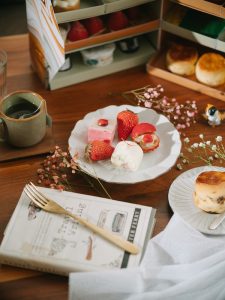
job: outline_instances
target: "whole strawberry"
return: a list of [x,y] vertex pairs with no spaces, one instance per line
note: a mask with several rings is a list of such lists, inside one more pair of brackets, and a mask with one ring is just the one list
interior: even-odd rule
[[67,37],[69,41],[75,41],[87,38],[89,35],[87,30],[84,26],[83,24],[78,21],[74,21],[76,22],[73,22],[69,31]]
[[114,150],[114,147],[111,146],[110,143],[104,141],[100,141],[94,140],[96,141],[89,142],[86,147],[85,150],[85,157],[90,161],[96,161],[108,159],[110,158]]
[[108,25],[109,29],[113,31],[120,30],[128,26],[129,24],[129,22],[127,16],[122,11],[118,11],[111,14],[110,15],[108,21]]
[[93,17],[83,20],[83,23],[88,32],[90,36],[95,35],[102,33],[105,29],[103,23],[103,21],[98,17]]
[[125,111],[121,111],[117,116],[117,119],[118,135],[119,140],[126,140],[129,136],[132,130],[138,123],[138,115],[133,112],[129,110],[123,110]]

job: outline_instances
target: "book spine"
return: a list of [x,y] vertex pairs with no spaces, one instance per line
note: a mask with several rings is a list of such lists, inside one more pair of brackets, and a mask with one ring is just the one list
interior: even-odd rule
[[43,264],[43,266],[40,262],[32,261],[33,262],[29,261],[26,258],[26,261],[20,258],[16,257],[12,257],[2,254],[1,253],[0,260],[0,264],[3,264],[21,268],[33,270],[43,272],[55,274],[64,276],[68,276],[69,275],[69,271],[65,270],[63,270],[60,268],[55,268],[46,264]]

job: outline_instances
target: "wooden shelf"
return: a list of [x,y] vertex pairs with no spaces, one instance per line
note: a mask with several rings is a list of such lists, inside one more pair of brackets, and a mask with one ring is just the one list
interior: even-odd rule
[[202,45],[209,47],[213,49],[216,49],[217,41],[216,39],[197,33],[173,24],[163,20],[161,24],[161,28],[165,31],[176,35],[181,37],[192,41],[197,42]]
[[105,14],[105,6],[102,2],[95,0],[97,1],[91,0],[84,0],[80,1],[81,5],[80,9],[78,9],[66,12],[55,13],[57,23],[60,24],[70,22],[77,20],[88,18]]
[[159,29],[160,23],[160,19],[152,21],[149,22],[134,26],[129,27],[122,30],[110,32],[85,39],[74,42],[67,42],[65,45],[65,51],[66,53],[70,53],[76,51],[86,48],[91,48],[89,47],[97,46],[101,44],[119,40],[133,36],[139,35],[153,31]]
[[59,24],[71,22],[77,20],[79,20],[102,15],[125,9],[136,6],[156,1],[158,0],[138,0],[140,1],[134,0],[119,0],[111,2],[107,2],[107,0],[101,0],[103,1],[97,0],[93,1],[89,0],[83,0],[79,2],[81,3],[81,5],[80,9],[73,10],[67,12],[55,13],[57,23]]
[[80,53],[74,53],[71,55],[72,59],[72,67],[70,70],[63,72],[58,72],[57,74],[50,83],[50,89],[52,90],[71,85],[77,83],[89,80],[95,78],[103,76],[123,70],[131,68],[140,65],[145,64],[149,59],[156,51],[146,38],[142,38],[144,39],[140,39],[140,46],[139,50],[133,53],[124,53],[117,49],[114,54],[114,59],[113,63],[107,66],[99,67],[94,67],[88,66],[84,64]]
[[156,1],[158,0],[139,0],[137,4],[137,0],[128,0],[130,1],[124,0],[119,0],[110,2],[106,0],[103,0],[103,1],[105,4],[105,14],[110,13],[123,9],[125,9],[136,6],[139,5],[137,6],[144,4]]
[[225,85],[220,86],[216,87],[210,87],[203,84],[197,81],[195,75],[189,76],[182,76],[174,74],[167,70],[166,65],[166,52],[163,51],[158,53],[150,59],[147,65],[147,72],[150,74],[180,85],[215,98],[225,101]]
[[173,24],[163,20],[161,23],[161,29],[165,31],[176,35],[189,40],[192,41],[196,42],[201,45],[208,47],[212,49],[224,52],[225,50],[225,35],[223,31],[218,37],[218,39],[216,39],[200,34],[196,32],[193,32],[189,30]]
[[225,0],[223,5],[220,5],[203,0],[171,0],[171,1],[184,6],[209,14],[222,18],[225,18]]

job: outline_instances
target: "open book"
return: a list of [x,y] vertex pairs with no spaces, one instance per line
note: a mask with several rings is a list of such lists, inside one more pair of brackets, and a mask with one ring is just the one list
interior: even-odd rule
[[126,252],[87,229],[68,216],[55,214],[46,212],[34,206],[24,192],[22,194],[5,231],[3,240],[0,247],[0,263],[38,270],[45,272],[67,275],[71,272],[78,271],[87,271],[129,267],[138,266],[144,251],[146,243],[150,237],[155,223],[155,209],[149,207],[97,197],[68,192],[60,192],[56,190],[44,188],[39,189],[48,197],[54,200],[66,209],[73,213],[85,218],[101,227],[112,231],[115,235],[119,235],[124,238],[138,245],[141,251],[138,255],[133,255]]

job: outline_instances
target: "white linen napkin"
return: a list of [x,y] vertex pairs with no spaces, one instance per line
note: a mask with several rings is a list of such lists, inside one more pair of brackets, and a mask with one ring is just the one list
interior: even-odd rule
[[177,299],[182,300],[196,299],[201,300],[225,300],[225,236],[207,236],[197,231],[183,221],[178,215],[174,214],[164,231],[159,234],[150,240],[144,256],[140,266],[136,268],[125,269],[109,271],[84,273],[71,273],[69,277],[69,300],[122,300],[126,299],[133,300]]

